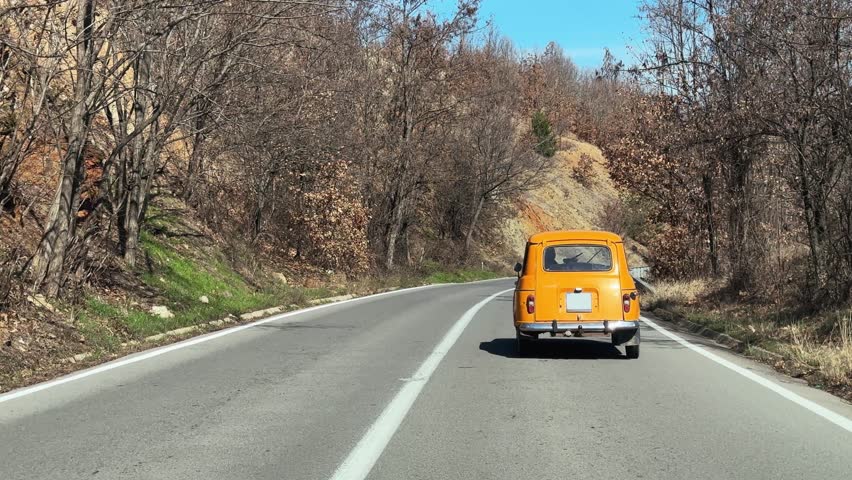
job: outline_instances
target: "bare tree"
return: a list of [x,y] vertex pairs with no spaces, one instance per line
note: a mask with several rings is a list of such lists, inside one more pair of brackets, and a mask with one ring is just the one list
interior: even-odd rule
[[56,3],[24,5],[17,9],[10,9],[0,15],[0,209],[5,207],[12,202],[12,182],[20,165],[36,145],[36,139],[47,135],[49,119],[44,110],[51,106],[50,91],[55,88],[63,68],[61,63],[66,46],[53,33],[53,24],[67,21],[68,12],[57,11]]
[[537,139],[533,138],[524,121],[528,117],[519,95],[521,84],[514,51],[508,42],[491,36],[479,51],[470,52],[475,66],[464,95],[468,99],[464,114],[459,121],[459,131],[462,137],[456,140],[462,147],[455,160],[462,164],[458,170],[460,179],[466,179],[468,184],[461,191],[468,206],[459,212],[471,212],[464,216],[468,219],[464,241],[465,251],[469,252],[474,234],[484,207],[489,202],[497,203],[512,198],[525,191],[535,188],[550,179],[548,166],[552,163],[549,159],[535,152]]
[[57,295],[63,283],[66,255],[75,237],[77,222],[77,204],[84,160],[95,103],[101,92],[103,81],[95,78],[99,52],[105,39],[111,32],[115,17],[109,16],[101,20],[96,20],[94,0],[78,0],[74,5],[75,19],[74,28],[67,28],[74,33],[70,40],[74,52],[74,67],[75,79],[72,98],[73,106],[65,127],[66,150],[61,160],[60,177],[42,238],[32,266],[32,274],[36,288],[42,287],[51,296]]
[[473,29],[477,5],[477,1],[462,1],[448,20],[438,20],[434,13],[426,10],[426,0],[401,0],[397,2],[382,2],[372,13],[372,22],[377,24],[380,44],[368,45],[365,53],[370,54],[370,48],[380,48],[385,57],[377,67],[387,72],[390,92],[382,124],[374,127],[383,132],[378,152],[372,156],[372,164],[366,168],[375,175],[377,180],[369,188],[374,192],[371,203],[380,213],[374,217],[373,231],[379,234],[384,253],[383,265],[390,270],[394,265],[399,241],[403,236],[407,216],[412,212],[418,194],[422,193],[426,180],[427,166],[432,159],[422,155],[431,148],[427,144],[440,140],[432,135],[435,126],[450,116],[454,109],[455,100],[449,95],[451,83],[458,71],[454,65],[453,44]]

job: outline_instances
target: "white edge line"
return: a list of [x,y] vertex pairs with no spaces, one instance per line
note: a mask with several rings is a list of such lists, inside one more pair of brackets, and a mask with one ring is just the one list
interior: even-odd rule
[[498,296],[515,289],[508,289],[496,293],[484,299],[466,311],[447,332],[443,338],[411,377],[405,380],[404,384],[333,474],[330,480],[362,480],[366,478],[401,424],[420,393],[440,363],[481,308]]
[[[315,306],[274,315],[263,319],[213,332],[161,347],[156,348],[122,358],[34,385],[14,390],[0,395],[0,404],[57,386],[117,368],[159,356],[170,352],[202,343],[245,330],[255,326],[277,321],[284,319],[335,306],[372,299],[384,296],[452,285],[465,285],[481,282],[471,282],[464,284],[433,284],[395,290]],[[499,279],[489,279],[488,281],[494,281]],[[293,318],[291,322],[299,321]]]
[[759,384],[849,432],[852,432],[852,420],[801,396],[768,379],[723,358],[701,347],[691,343],[643,316],[642,321],[660,333],[699,354]]

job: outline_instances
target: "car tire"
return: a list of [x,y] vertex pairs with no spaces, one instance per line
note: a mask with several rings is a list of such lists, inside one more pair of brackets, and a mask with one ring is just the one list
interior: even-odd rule
[[640,352],[639,347],[641,346],[637,345],[629,345],[625,347],[625,349],[627,358],[631,359],[635,359],[639,358],[639,354]]
[[533,340],[525,336],[518,332],[516,332],[516,352],[518,357],[524,357],[528,355],[532,347]]

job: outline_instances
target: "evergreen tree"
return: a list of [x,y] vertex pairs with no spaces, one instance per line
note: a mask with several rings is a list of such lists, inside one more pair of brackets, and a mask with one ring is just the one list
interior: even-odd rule
[[552,127],[550,122],[542,111],[538,109],[533,116],[532,121],[532,131],[538,141],[535,148],[536,152],[548,158],[552,157],[556,152],[557,148],[555,136],[552,131]]

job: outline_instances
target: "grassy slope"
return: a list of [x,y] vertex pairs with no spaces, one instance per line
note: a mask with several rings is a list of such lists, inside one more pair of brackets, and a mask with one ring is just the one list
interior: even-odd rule
[[[234,270],[217,246],[202,236],[189,240],[184,237],[145,232],[141,238],[147,264],[137,272],[138,278],[149,291],[156,292],[154,297],[148,298],[133,291],[110,295],[111,291],[89,292],[80,307],[71,309],[74,321],[91,349],[101,354],[118,352],[122,347],[122,341],[141,340],[151,335],[276,305],[305,305],[309,299],[329,294],[325,289],[310,289],[285,285],[267,280],[253,284]],[[150,313],[150,307],[155,305],[166,306],[175,316],[166,319]],[[156,225],[158,232],[166,231],[160,218]],[[173,227],[186,230],[185,223]],[[201,297],[207,297],[208,302],[202,302]]]
[[[371,293],[384,288],[413,286],[429,283],[454,283],[496,278],[496,273],[485,270],[466,269],[446,271],[433,265],[417,273],[401,273],[381,278],[371,278],[310,288],[296,285],[285,285],[271,277],[261,274],[250,281],[235,271],[216,247],[208,245],[189,245],[146,233],[142,241],[150,269],[139,274],[146,285],[157,290],[160,296],[151,303],[168,307],[175,317],[163,318],[152,314],[138,302],[122,302],[91,295],[76,316],[82,331],[97,349],[109,352],[119,349],[123,340],[139,340],[151,335],[274,306],[286,306],[292,309],[308,306],[311,300],[348,293],[359,294]],[[201,302],[201,297],[207,297],[208,303]]]

